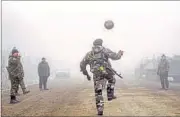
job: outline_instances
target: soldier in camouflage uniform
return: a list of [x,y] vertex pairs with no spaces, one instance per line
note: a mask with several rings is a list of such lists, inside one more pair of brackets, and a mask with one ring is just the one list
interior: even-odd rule
[[[26,94],[30,92],[31,91],[26,90],[26,85],[25,87],[24,79],[22,78],[20,78],[20,83],[19,84],[23,92],[23,94]],[[13,54],[17,52],[18,54],[19,52],[16,48],[15,46],[12,50],[11,54],[13,55]],[[24,75],[24,73],[23,66],[21,62],[19,63],[21,68],[23,72]],[[19,85],[16,91],[16,96],[17,96],[21,95],[18,93],[19,87]]]
[[166,91],[169,87],[168,74],[169,68],[169,64],[168,60],[167,60],[165,55],[163,54],[160,62],[158,66],[158,70],[157,73],[160,77],[160,78],[162,89],[166,89]]
[[7,67],[9,75],[9,78],[11,82],[11,87],[10,94],[11,100],[10,98],[10,103],[15,104],[13,103],[17,103],[20,101],[16,100],[16,94],[18,87],[20,83],[21,78],[23,78],[24,74],[21,68],[20,63],[20,59],[17,52],[16,53],[12,53],[14,54],[9,56],[8,67]]
[[[103,115],[104,104],[103,99],[102,92],[104,84],[104,80],[105,78],[108,82],[107,87],[107,95],[108,101],[109,101],[116,98],[116,97],[114,94],[114,86],[116,81],[114,77],[114,73],[108,69],[106,68],[111,67],[110,61],[108,60],[109,58],[113,60],[119,60],[123,54],[123,51],[120,50],[118,53],[113,52],[109,49],[102,46],[103,40],[101,39],[96,39],[93,43],[94,46],[93,46],[91,51],[87,53],[83,59],[80,64],[80,68],[84,75],[86,75],[88,74],[86,68],[86,67],[89,63],[91,71],[93,74],[94,87],[96,102],[96,106],[98,113],[98,115]],[[89,77],[88,80],[91,80]]]

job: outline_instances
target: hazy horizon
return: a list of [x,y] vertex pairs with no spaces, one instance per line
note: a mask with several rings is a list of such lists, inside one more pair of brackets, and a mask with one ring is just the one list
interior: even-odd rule
[[[180,37],[180,1],[3,1],[2,4],[2,49],[10,51],[15,45],[20,51],[22,56],[37,57],[47,57],[49,61],[51,59],[52,64],[55,64],[55,61],[62,61],[62,63],[66,63],[68,67],[72,67],[73,70],[78,71],[79,69],[79,62],[86,53],[91,50],[92,42],[97,38],[102,38],[104,41],[104,46],[109,48],[113,51],[118,52],[120,49],[125,51],[124,55],[121,60],[112,62],[113,66],[118,69],[125,70],[133,69],[137,63],[142,57],[147,56],[151,57],[154,54],[160,55],[160,54],[164,53],[168,55],[180,54],[180,47],[178,46]],[[105,30],[103,26],[104,22],[109,19],[114,21],[115,25],[114,30]]]

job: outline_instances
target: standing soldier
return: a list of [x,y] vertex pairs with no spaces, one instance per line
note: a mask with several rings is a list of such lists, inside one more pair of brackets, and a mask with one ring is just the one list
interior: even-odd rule
[[161,58],[161,60],[158,66],[158,69],[157,73],[160,77],[160,78],[162,89],[166,89],[166,91],[169,87],[168,74],[169,68],[169,64],[168,60],[167,60],[165,55],[163,54]]
[[[26,94],[30,92],[30,91],[27,90],[25,85],[23,77],[25,76],[23,75],[22,79],[21,77],[20,80],[18,87],[16,91],[16,96],[17,96],[21,95],[18,93],[19,87],[19,84],[21,88],[23,92],[23,94]],[[19,52],[16,48],[15,46],[12,50],[11,54],[15,53],[19,53]],[[21,62],[19,63],[21,68],[21,69],[23,73],[24,74],[23,66]],[[20,56],[19,55],[19,57],[20,57]]]
[[7,69],[9,74],[9,78],[11,82],[10,98],[10,103],[13,104],[20,102],[16,99],[16,93],[18,89],[19,83],[20,85],[21,78],[25,77],[24,76],[24,72],[22,70],[20,62],[20,58],[18,52],[16,51],[15,53],[15,51],[11,53],[13,54],[9,56],[8,65]]
[[[108,60],[109,58],[113,60],[119,60],[123,54],[123,51],[120,50],[118,53],[113,52],[109,49],[102,46],[103,40],[101,39],[96,39],[93,43],[94,46],[93,46],[91,51],[87,53],[83,60],[82,60],[80,64],[80,68],[83,73],[83,74],[88,76],[88,73],[86,69],[87,64],[91,65],[90,66],[91,71],[93,74],[94,86],[96,102],[96,106],[98,113],[98,115],[103,115],[104,105],[104,103],[102,93],[104,83],[104,79],[107,79],[108,82],[107,87],[107,95],[108,101],[109,101],[116,98],[116,97],[114,94],[114,88],[115,82],[114,73],[109,69],[107,68],[111,68],[111,65],[109,60]],[[91,78],[87,76],[88,80],[91,80]]]
[[44,90],[48,90],[47,87],[47,80],[50,75],[50,68],[48,64],[49,63],[45,61],[47,60],[43,57],[41,62],[39,63],[38,68],[39,82],[39,87],[41,91],[42,89],[42,84],[44,86]]

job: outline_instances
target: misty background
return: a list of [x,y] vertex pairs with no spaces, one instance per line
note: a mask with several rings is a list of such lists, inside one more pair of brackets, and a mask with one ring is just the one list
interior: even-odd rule
[[[93,41],[97,38],[102,38],[104,41],[104,46],[109,48],[113,51],[118,52],[120,49],[125,51],[121,60],[112,62],[113,68],[124,73],[133,72],[135,67],[142,57],[152,57],[153,54],[158,55],[164,53],[169,56],[176,54],[180,54],[180,48],[179,44],[180,34],[180,1],[2,1],[2,54],[4,58],[3,62],[6,67],[7,63],[7,59],[10,52],[14,46],[20,51],[25,72],[25,81],[34,79],[38,79],[37,72],[37,66],[42,57],[46,57],[50,65],[52,74],[55,69],[64,69],[71,68],[71,74],[75,76],[82,76],[80,72],[79,63],[88,51],[90,51],[92,46]],[[106,30],[103,23],[107,20],[113,20],[116,26],[111,30]]]

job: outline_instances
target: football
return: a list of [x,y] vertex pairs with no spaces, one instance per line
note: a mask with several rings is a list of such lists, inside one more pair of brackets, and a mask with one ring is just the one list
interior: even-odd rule
[[105,20],[104,27],[109,30],[113,28],[114,26],[114,22],[111,20],[107,20],[106,22]]

